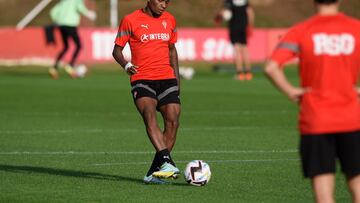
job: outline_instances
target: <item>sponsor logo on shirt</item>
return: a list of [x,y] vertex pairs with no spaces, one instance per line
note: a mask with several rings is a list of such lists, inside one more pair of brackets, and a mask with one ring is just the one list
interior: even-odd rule
[[149,25],[147,24],[141,24],[141,27],[144,28],[149,29]]
[[346,33],[338,34],[334,34],[318,33],[314,35],[313,34],[314,50],[314,54],[318,56],[321,55],[339,56],[340,55],[350,55],[354,52],[355,46],[355,39],[353,35]]
[[149,41],[157,40],[168,41],[170,40],[170,34],[168,33],[154,33],[152,34],[143,34],[141,37],[141,42],[145,43]]
[[167,27],[167,23],[164,19],[164,21],[162,21],[162,24],[165,30]]

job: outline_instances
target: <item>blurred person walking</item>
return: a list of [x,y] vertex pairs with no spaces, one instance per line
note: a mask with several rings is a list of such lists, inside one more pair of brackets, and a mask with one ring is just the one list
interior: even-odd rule
[[[148,0],[145,8],[137,10],[123,18],[118,31],[113,52],[113,57],[125,70],[130,77],[131,85],[131,90],[136,108],[141,115],[143,119],[147,134],[152,144],[156,151],[153,161],[148,171],[143,180],[145,183],[164,184],[169,183],[160,179],[165,178],[177,178],[180,172],[170,155],[175,144],[177,132],[179,126],[180,106],[180,83],[177,51],[175,45],[177,38],[176,20],[171,14],[165,11],[171,0]],[[127,43],[129,43],[132,57],[131,63],[124,58],[123,49]],[[160,129],[157,119],[157,111],[160,112],[164,122],[164,130]]]
[[223,7],[217,15],[217,19],[221,18],[226,21],[228,21],[228,28],[230,40],[233,45],[234,49],[234,54],[236,69],[237,74],[235,78],[238,80],[251,80],[253,77],[251,70],[251,64],[250,57],[247,45],[248,43],[248,39],[252,33],[252,29],[254,25],[255,17],[255,13],[248,0],[224,0]]
[[[345,174],[349,190],[352,195],[353,202],[360,203],[360,90],[357,86],[359,81],[360,65],[360,21],[347,16],[339,11],[340,0],[313,0],[318,13],[307,20],[292,27],[282,39],[265,67],[266,74],[276,87],[288,97],[291,101],[298,102],[300,106],[299,119],[299,128],[301,136],[300,145],[300,153],[304,177],[311,179],[315,201],[319,203],[331,203],[335,202],[334,196],[336,160],[339,159],[342,171]],[[299,56],[299,73],[301,81],[300,87],[293,86],[287,79],[282,67],[288,61]]]
[[77,27],[78,27],[80,23],[80,18],[82,14],[93,21],[96,19],[96,13],[86,8],[83,0],[61,0],[51,9],[50,14],[52,20],[60,30],[63,46],[62,50],[58,54],[54,66],[49,68],[49,72],[50,76],[54,79],[58,79],[58,74],[59,64],[61,60],[64,56],[68,50],[69,46],[69,40],[71,39],[75,45],[75,49],[73,53],[70,61],[64,68],[67,73],[73,78],[77,78],[74,68],[77,58],[82,47],[81,40],[79,36]]

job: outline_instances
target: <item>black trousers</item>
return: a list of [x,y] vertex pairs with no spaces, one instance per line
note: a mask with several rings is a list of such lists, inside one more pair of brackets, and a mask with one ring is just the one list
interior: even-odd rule
[[69,46],[69,42],[70,38],[74,43],[75,45],[75,49],[72,55],[71,60],[69,64],[73,67],[75,63],[80,51],[82,47],[78,32],[77,27],[71,26],[59,26],[59,29],[60,31],[63,44],[63,48],[59,53],[56,59],[55,66],[55,68],[58,68],[58,65],[60,61],[66,53],[68,50]]

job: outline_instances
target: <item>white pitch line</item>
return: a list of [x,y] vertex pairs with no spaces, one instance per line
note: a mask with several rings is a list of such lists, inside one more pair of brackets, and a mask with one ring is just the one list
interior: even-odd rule
[[[131,111],[127,112],[74,112],[23,112],[17,113],[19,112],[5,112],[0,115],[4,117],[9,116],[46,116],[50,117],[69,116],[79,116],[83,117],[104,116],[104,117],[111,116],[137,116],[137,113],[134,111]],[[291,113],[290,111],[284,110],[275,110],[269,109],[271,110],[251,111],[242,111],[236,110],[230,111],[232,110],[226,111],[183,111],[182,113],[186,115],[222,115],[226,116],[251,115],[255,115],[274,114],[274,113],[278,114],[282,114]]]
[[[66,129],[41,130],[0,130],[0,135],[3,134],[53,134],[57,133],[58,134],[79,133],[119,133],[140,132],[144,132],[144,129],[140,128],[123,128],[121,129],[112,130],[100,129],[75,129],[70,130]],[[259,129],[259,126],[226,126],[222,127],[198,127],[194,128],[190,127],[184,128],[179,129],[179,131],[212,131],[216,130],[227,131],[235,130],[254,129]],[[267,129],[296,129],[295,127],[291,126],[272,126],[266,127],[268,126],[262,128]]]
[[55,129],[53,130],[10,130],[6,130],[0,131],[0,134],[52,134],[57,133],[61,134],[76,133],[105,133],[103,132],[113,133],[120,132],[118,133],[125,132],[137,132],[141,130],[137,129],[128,129],[112,130],[94,129],[87,129],[69,130]]
[[[51,152],[51,151],[46,152],[24,151],[13,151],[11,152],[0,152],[0,155],[95,155],[116,154],[130,155],[145,154],[152,154],[155,152],[153,151],[118,151],[100,152],[102,151],[95,152],[91,152],[69,151],[55,151]],[[290,149],[286,150],[213,150],[195,151],[189,150],[191,151],[175,151],[172,153],[177,154],[253,154],[257,153],[261,154],[278,153],[296,153],[299,151],[294,149],[293,149]]]
[[[271,162],[290,161],[296,161],[300,160],[295,158],[293,159],[249,159],[251,160],[247,159],[241,160],[242,159],[236,160],[206,160],[207,163],[249,163],[254,162],[252,163],[265,162]],[[90,165],[97,166],[107,166],[126,165],[143,165],[150,164],[150,162],[123,162],[119,163],[100,163],[92,164]],[[176,161],[176,163],[187,163],[190,161],[179,160],[181,161]]]

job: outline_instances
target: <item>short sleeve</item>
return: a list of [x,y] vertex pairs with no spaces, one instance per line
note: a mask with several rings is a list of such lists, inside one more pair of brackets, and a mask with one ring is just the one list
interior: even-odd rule
[[173,28],[169,42],[169,43],[173,44],[177,42],[177,37],[178,35],[176,22],[175,18],[172,18],[171,21],[173,25]]
[[295,28],[291,28],[280,41],[276,48],[275,49],[271,57],[271,60],[275,61],[281,66],[292,59],[296,58],[298,55],[300,50],[299,37],[299,33],[300,35],[299,29]]
[[78,0],[76,5],[77,11],[84,15],[88,15],[87,14],[89,11],[86,7],[83,0]]
[[125,16],[121,22],[116,36],[115,43],[117,45],[122,46],[120,47],[125,47],[126,44],[129,40],[132,34],[131,24],[129,20]]

